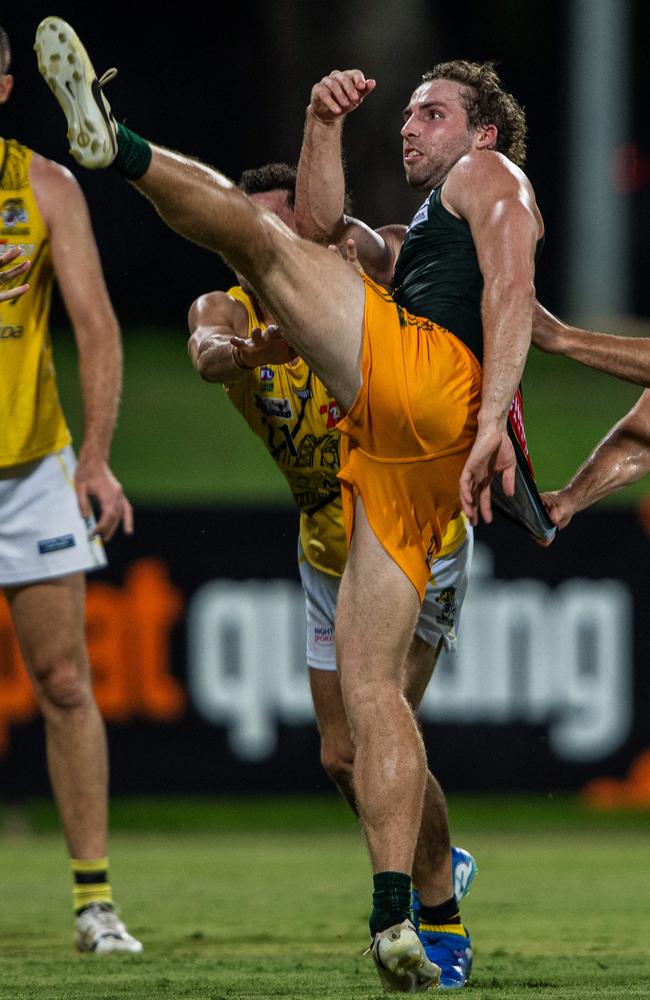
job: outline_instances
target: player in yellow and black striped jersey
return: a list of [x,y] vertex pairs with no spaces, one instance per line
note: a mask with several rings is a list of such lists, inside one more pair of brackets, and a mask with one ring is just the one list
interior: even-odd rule
[[[0,586],[5,592],[24,660],[45,720],[48,767],[70,857],[78,949],[103,954],[112,951],[141,951],[142,945],[126,931],[113,906],[108,872],[107,841],[108,766],[104,725],[94,700],[84,631],[85,571],[105,565],[101,538],[108,539],[122,521],[130,531],[131,509],[109,467],[108,456],[120,392],[122,363],[119,329],[106,290],[85,201],[71,173],[13,139],[0,139],[0,249],[19,262],[31,261],[28,288],[20,284],[26,269],[13,270],[13,294],[0,293]],[[80,380],[85,420],[78,464],[72,451],[70,434],[59,402],[49,328],[50,297],[56,278],[78,344]],[[8,100],[12,89],[9,39],[0,26],[0,106]],[[97,500],[100,510],[97,525],[91,515],[90,496]]]
[[[339,459],[338,404],[302,358],[294,355],[265,307],[250,289],[235,285],[226,292],[212,292],[197,299],[189,311],[189,353],[199,374],[209,382],[222,383],[233,404],[263,443],[287,481],[300,512],[298,559],[306,599],[307,621],[307,666],[321,740],[321,761],[352,808],[356,810],[352,774],[354,752],[336,668],[334,622],[338,589],[346,558],[346,543],[338,479]],[[454,649],[458,619],[467,584],[472,545],[472,530],[462,515],[452,521],[446,533],[442,550],[432,564],[432,574],[407,662],[406,693],[413,704],[419,704],[441,648]],[[450,855],[444,795],[431,775],[423,829],[431,829],[430,842],[447,846],[433,862],[438,865],[441,886],[449,876],[449,860],[453,855],[455,874],[465,873],[465,880],[456,879],[454,888],[459,899],[464,894],[476,868],[471,857],[456,847]],[[292,196],[295,185],[295,171],[280,163],[244,173],[241,187],[294,229]]]

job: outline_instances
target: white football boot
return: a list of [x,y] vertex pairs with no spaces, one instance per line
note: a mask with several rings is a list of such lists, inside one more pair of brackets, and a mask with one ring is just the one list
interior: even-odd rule
[[75,944],[78,951],[104,955],[118,952],[139,953],[144,949],[141,942],[128,933],[125,925],[119,918],[113,905],[108,903],[91,903],[76,918],[76,927]]
[[383,986],[386,991],[410,993],[423,992],[438,985],[441,969],[427,958],[417,933],[410,920],[405,920],[400,924],[394,925],[376,934],[369,951],[374,961]]
[[84,167],[94,169],[110,166],[117,152],[117,128],[108,102],[104,96],[101,88],[117,75],[117,70],[111,68],[98,80],[85,48],[72,27],[59,17],[49,16],[38,25],[34,47],[37,54],[39,70],[65,113],[68,124],[67,135],[72,156]]

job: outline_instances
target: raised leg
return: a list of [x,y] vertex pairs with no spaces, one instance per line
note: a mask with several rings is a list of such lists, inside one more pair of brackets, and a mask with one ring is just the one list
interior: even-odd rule
[[365,294],[363,281],[355,269],[324,248],[300,239],[272,213],[251,201],[229,180],[216,170],[176,153],[153,146],[152,158],[146,173],[133,185],[151,201],[166,224],[185,238],[223,256],[236,271],[244,275],[271,310],[287,338],[346,409],[350,407],[360,385],[360,362]]

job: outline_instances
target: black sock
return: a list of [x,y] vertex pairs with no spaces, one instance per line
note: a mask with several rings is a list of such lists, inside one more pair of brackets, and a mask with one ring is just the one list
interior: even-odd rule
[[458,904],[454,895],[444,902],[436,906],[426,906],[421,904],[419,917],[420,924],[435,925],[437,926],[462,923]]
[[402,873],[389,871],[376,873],[373,878],[373,908],[369,923],[371,936],[393,925],[410,918],[411,900],[411,875]]

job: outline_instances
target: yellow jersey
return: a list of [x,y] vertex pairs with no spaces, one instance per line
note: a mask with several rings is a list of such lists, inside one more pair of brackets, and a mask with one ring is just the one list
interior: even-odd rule
[[[0,467],[5,468],[34,460],[69,443],[71,437],[59,402],[49,329],[49,313],[53,280],[53,271],[48,232],[30,184],[31,151],[14,140],[0,140],[0,250],[19,245],[25,250],[16,263],[28,257],[33,263],[27,278],[31,289],[20,298],[0,302]],[[20,284],[25,279],[19,278],[14,284]]]
[[[248,377],[224,387],[231,401],[257,436],[261,439],[287,481],[300,512],[300,539],[306,559],[317,569],[332,575],[342,575],[347,555],[339,478],[339,435],[336,425],[341,415],[336,401],[302,358],[291,363],[267,365],[253,369]],[[449,523],[438,557],[448,554],[460,545],[466,534],[466,522],[462,515]],[[254,300],[240,287],[235,285],[226,293],[246,307],[248,318],[248,336],[255,327],[265,328],[265,324],[256,312]]]

